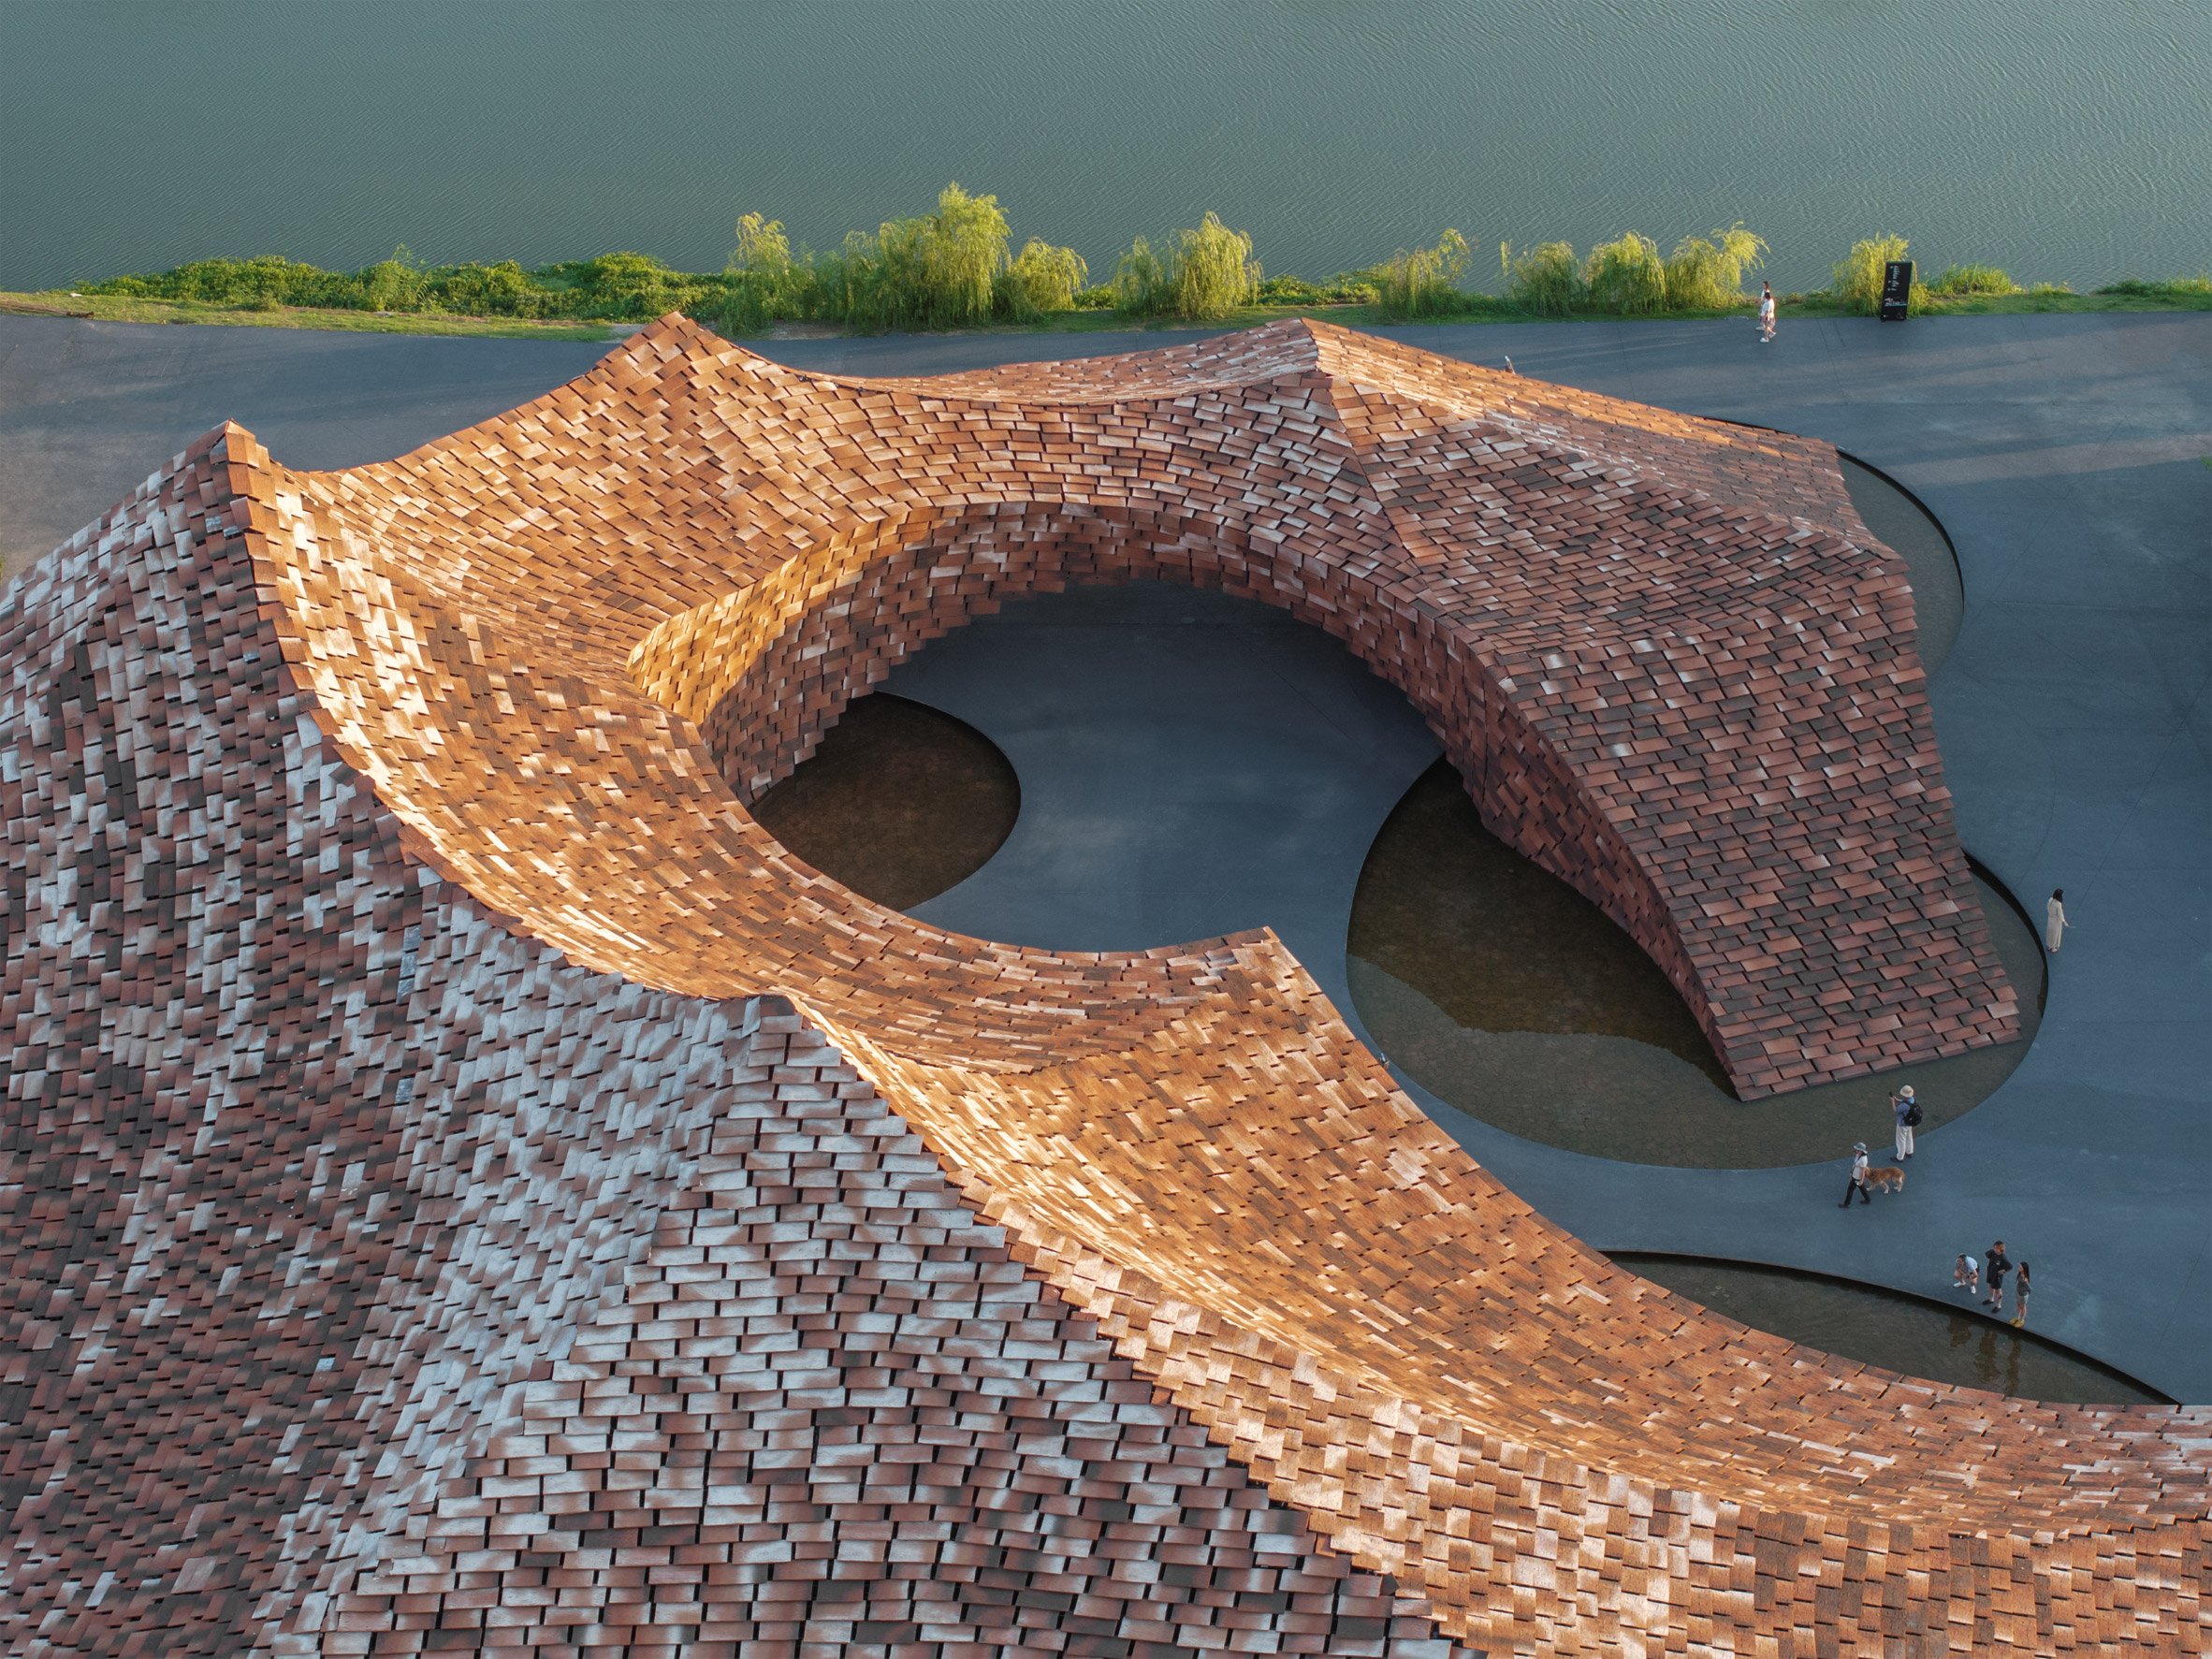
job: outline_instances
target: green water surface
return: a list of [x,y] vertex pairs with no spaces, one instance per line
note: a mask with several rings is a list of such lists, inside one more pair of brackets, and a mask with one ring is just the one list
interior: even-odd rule
[[1002,196],[1016,233],[1073,244],[1100,278],[1131,236],[1194,223],[1207,208],[1252,231],[1268,269],[1327,275],[1458,226],[1492,269],[1495,244],[1563,237],[1580,246],[1636,228],[1663,240],[1743,218],[1771,240],[1778,287],[1815,286],[1854,238],[1894,229],[1928,262],[1995,261],[2023,279],[2094,283],[2212,267],[2212,7],[2202,0],[1088,0],[1077,7],[991,0],[796,5],[722,0],[0,0],[0,287],[32,288],[221,254],[273,253],[350,269],[407,243],[425,260],[559,260],[633,247],[688,269],[720,269],[737,214],[759,209],[816,247],[926,205],[949,177]]

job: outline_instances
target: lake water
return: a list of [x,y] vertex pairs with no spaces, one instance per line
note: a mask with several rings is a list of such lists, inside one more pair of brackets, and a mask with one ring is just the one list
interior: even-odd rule
[[428,261],[516,257],[529,264],[633,247],[690,269],[720,269],[738,212],[762,210],[815,245],[928,204],[948,177],[999,195],[1016,232],[1074,244],[1101,276],[1131,236],[1191,223],[1209,207],[1253,233],[1267,269],[1323,276],[1457,226],[1491,261],[1499,240],[1590,241],[1634,227],[1663,240],[1740,218],[1770,239],[1779,287],[1815,286],[1852,239],[1894,228],[1932,266],[1968,258],[2075,285],[2212,267],[2212,5],[2204,0],[930,0],[930,4],[703,4],[671,0],[0,0],[0,287],[34,287],[218,254],[270,252],[351,268],[405,243]]

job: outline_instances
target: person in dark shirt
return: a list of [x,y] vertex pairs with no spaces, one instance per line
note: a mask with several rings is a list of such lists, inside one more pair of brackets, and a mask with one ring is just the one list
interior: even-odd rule
[[1998,1240],[1990,1246],[1986,1259],[1985,1281],[1987,1287],[1987,1307],[1993,1315],[2001,1316],[2003,1301],[2003,1282],[2012,1266],[2002,1240]]

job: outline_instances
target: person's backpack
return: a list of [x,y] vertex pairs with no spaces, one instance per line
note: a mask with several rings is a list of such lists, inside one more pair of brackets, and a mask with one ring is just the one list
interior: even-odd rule
[[1907,1128],[1917,1128],[1923,1121],[1923,1112],[1916,1099],[1908,1107],[1902,1121]]

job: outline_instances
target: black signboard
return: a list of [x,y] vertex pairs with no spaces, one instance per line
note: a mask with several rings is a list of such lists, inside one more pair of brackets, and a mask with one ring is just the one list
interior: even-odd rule
[[1882,321],[1906,320],[1908,314],[1911,290],[1915,264],[1910,260],[1887,261],[1878,313]]

